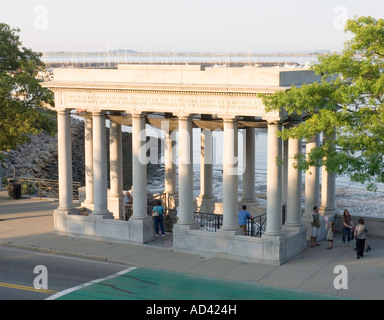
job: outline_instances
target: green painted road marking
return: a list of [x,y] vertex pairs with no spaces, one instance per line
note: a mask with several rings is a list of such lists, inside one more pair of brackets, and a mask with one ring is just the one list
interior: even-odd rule
[[339,299],[338,297],[313,293],[267,287],[248,283],[225,280],[221,280],[194,275],[188,275],[175,272],[153,270],[145,268],[140,268],[108,280],[97,283],[59,297],[58,300],[316,300]]

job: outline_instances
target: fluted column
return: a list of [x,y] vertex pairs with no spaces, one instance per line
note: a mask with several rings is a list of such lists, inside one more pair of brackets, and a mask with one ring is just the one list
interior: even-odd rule
[[243,162],[243,178],[242,180],[243,184],[242,199],[242,203],[249,205],[256,204],[255,191],[255,128],[246,128],[245,133],[244,146],[245,154]]
[[99,218],[112,218],[112,216],[108,210],[107,185],[107,163],[106,140],[106,123],[105,112],[101,111],[95,111],[92,113],[93,117],[93,158],[94,204],[94,210],[91,214]]
[[[336,211],[336,203],[335,199],[336,185],[336,175],[327,171],[325,165],[322,168],[322,184],[321,201],[321,205],[318,211],[323,215],[333,215]],[[334,139],[334,137],[326,137],[324,133],[324,139]]]
[[59,170],[58,174],[59,180],[59,205],[58,210],[63,212],[69,214],[73,213],[74,208],[73,201],[73,193],[72,186],[73,188],[72,167],[72,154],[71,131],[70,110],[66,109],[62,110],[58,110],[58,166]]
[[237,216],[238,208],[238,124],[236,118],[224,118],[224,138],[223,181],[223,225],[220,232],[238,232],[239,228]]
[[213,194],[213,140],[212,131],[204,129],[205,130],[201,130],[201,142],[200,165],[200,195],[196,198],[197,203],[197,207],[199,211],[204,212],[213,212],[215,204],[216,198]]
[[93,172],[93,124],[92,117],[85,116],[85,139],[84,143],[85,153],[85,182],[86,196],[84,202],[85,205],[92,205],[93,210],[94,199],[94,195]]
[[176,228],[189,229],[197,227],[194,220],[193,205],[193,147],[192,124],[192,116],[183,114],[178,116],[179,128],[179,204],[178,217],[179,219],[175,227]]
[[133,191],[133,215],[130,219],[139,219],[143,220],[148,218],[147,209],[147,171],[146,150],[145,146],[146,140],[145,117],[145,113],[141,113],[137,114],[132,114],[132,169]]
[[124,219],[123,206],[123,201],[124,197],[123,192],[123,178],[122,155],[122,138],[121,125],[111,121],[110,128],[110,190],[108,199],[109,209],[113,214],[115,219]]
[[[314,205],[319,207],[320,184],[319,181],[319,176],[320,176],[318,167],[311,167],[306,171],[305,180],[305,211],[303,217],[310,218],[313,212]],[[315,148],[319,145],[319,135],[316,135],[313,139],[307,140],[306,145],[306,151],[307,155]]]
[[288,185],[288,140],[284,140],[285,141],[282,141],[283,152],[283,156],[282,175],[282,206],[287,206]]
[[300,139],[288,139],[288,176],[289,186],[287,189],[287,215],[286,226],[293,227],[298,227],[302,226],[301,216],[302,214],[301,202],[302,184],[302,171],[296,168],[297,164],[297,160],[295,158],[296,155],[301,154],[302,142]]
[[329,173],[323,165],[322,170],[321,203],[321,205],[319,211],[322,215],[330,215],[334,214],[336,210],[335,199],[335,195],[336,189],[335,185],[336,179],[335,174]]
[[267,236],[278,236],[283,234],[282,229],[282,166],[277,161],[282,157],[282,143],[281,138],[278,137],[278,133],[281,129],[281,124],[277,122],[268,122],[268,140],[267,163],[267,226],[265,234]]
[[[169,199],[174,199],[176,191],[177,184],[176,175],[177,168],[176,163],[176,142],[172,138],[173,132],[169,132],[169,130],[164,130],[165,137],[164,140],[164,169],[165,173],[164,192],[168,195]],[[170,205],[172,204],[167,204]]]

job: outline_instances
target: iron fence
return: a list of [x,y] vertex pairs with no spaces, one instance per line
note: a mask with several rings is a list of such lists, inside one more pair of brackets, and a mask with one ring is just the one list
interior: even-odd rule
[[220,229],[223,223],[223,215],[221,215],[210,213],[195,212],[194,215],[194,220],[199,223],[200,229],[201,230],[209,231],[211,232],[215,232]]
[[[58,180],[54,180],[35,178],[19,177],[16,179],[20,185],[21,183],[21,193],[24,195],[29,195],[29,197],[36,196],[40,198],[46,197],[53,198],[59,198],[59,184]],[[72,191],[74,200],[79,200],[79,187],[81,187],[81,182],[73,182]]]

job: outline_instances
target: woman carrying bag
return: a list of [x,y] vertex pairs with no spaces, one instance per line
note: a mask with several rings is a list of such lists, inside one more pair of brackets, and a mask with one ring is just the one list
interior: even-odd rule
[[162,237],[164,237],[164,228],[163,217],[164,209],[162,205],[161,200],[156,200],[156,206],[153,208],[152,212],[152,216],[154,219],[155,229],[156,237],[160,236],[159,235],[159,224],[162,233]]

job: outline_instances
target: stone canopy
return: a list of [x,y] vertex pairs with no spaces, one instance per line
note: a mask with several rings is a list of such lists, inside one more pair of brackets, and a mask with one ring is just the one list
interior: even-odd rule
[[[146,155],[146,123],[164,131],[165,185],[164,194],[174,199],[178,219],[172,230],[173,248],[177,250],[228,257],[245,261],[255,261],[271,264],[282,264],[305,248],[307,231],[302,222],[301,196],[302,192],[301,172],[295,168],[295,155],[302,150],[301,140],[291,138],[284,146],[278,133],[290,120],[284,111],[267,112],[259,94],[268,94],[321,80],[312,70],[284,68],[202,68],[198,66],[160,65],[121,65],[116,69],[55,69],[53,81],[42,84],[55,93],[55,107],[58,112],[59,170],[60,191],[59,206],[54,215],[56,231],[64,234],[144,244],[154,240],[152,219],[148,216],[147,179],[146,163],[142,160]],[[268,136],[267,165],[267,221],[265,233],[259,238],[245,236],[238,224],[237,213],[242,204],[247,203],[251,208],[257,205],[255,194],[255,128],[267,128]],[[217,198],[212,193],[212,163],[206,160],[212,157],[212,134],[214,130],[223,130],[223,198],[222,208],[223,224],[217,233],[199,230],[199,225],[194,219],[194,207],[215,207]],[[85,117],[86,198],[78,208],[74,203],[71,190],[72,182],[70,124],[70,117],[73,110]],[[121,125],[132,127],[133,214],[128,221],[122,221],[123,199],[121,161]],[[201,143],[200,180],[201,193],[198,199],[193,199],[193,128],[201,128]],[[323,211],[330,214],[335,210],[332,195],[334,191],[334,178],[323,171],[322,197]],[[306,216],[312,215],[308,209],[317,204],[319,176],[315,171],[306,177]],[[245,172],[238,173],[238,129],[245,129]],[[106,145],[106,119],[111,121],[110,136],[110,173],[107,172]],[[243,193],[240,203],[238,192],[238,176],[242,173]],[[287,206],[287,218],[283,227],[282,212],[283,204]],[[277,160],[284,156],[288,159],[284,168]],[[172,140],[170,132],[178,129],[177,141]],[[176,157],[174,143],[178,143],[178,163],[172,162]],[[306,144],[306,148],[314,148],[318,142],[314,141]],[[111,182],[109,190],[106,181],[109,173]],[[178,173],[178,185],[176,179],[176,169]]]

